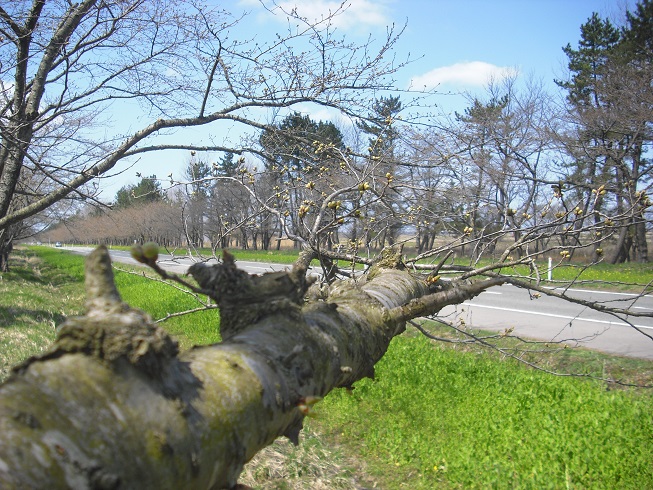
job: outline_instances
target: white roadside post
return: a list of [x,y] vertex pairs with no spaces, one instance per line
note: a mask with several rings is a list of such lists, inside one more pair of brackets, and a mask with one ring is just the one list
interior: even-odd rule
[[550,256],[548,259],[548,281],[551,281],[552,279],[552,259]]

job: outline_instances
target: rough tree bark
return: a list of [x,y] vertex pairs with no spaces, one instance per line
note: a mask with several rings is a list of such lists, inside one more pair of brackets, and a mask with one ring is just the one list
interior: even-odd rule
[[0,389],[0,488],[152,489],[209,488],[234,488],[244,464],[281,434],[297,443],[303,419],[312,403],[336,387],[345,387],[366,376],[373,376],[374,364],[383,356],[391,339],[404,330],[406,319],[435,312],[446,305],[461,302],[502,281],[495,279],[454,284],[409,274],[396,254],[387,254],[363,277],[326,289],[312,288],[306,278],[307,261],[299,261],[291,272],[251,276],[237,268],[227,253],[222,264],[213,267],[197,264],[189,270],[201,286],[220,305],[222,343],[178,353],[177,344],[144,313],[123,303],[115,287],[107,249],[100,247],[89,256],[86,267],[87,315],[67,320],[50,352],[22,363]]

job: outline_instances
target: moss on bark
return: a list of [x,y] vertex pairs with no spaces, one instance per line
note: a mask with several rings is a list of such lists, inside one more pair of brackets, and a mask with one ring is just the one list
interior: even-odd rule
[[[431,310],[437,309],[437,287],[402,270],[376,267],[370,276],[329,288],[326,295],[303,302],[308,287],[303,266],[287,273],[250,276],[237,270],[230,259],[215,268],[195,267],[192,272],[204,289],[210,290],[228,319],[224,342],[178,354],[176,345],[142,313],[123,304],[113,284],[107,250],[100,247],[90,258],[87,271],[88,315],[68,321],[51,351],[22,365],[0,389],[0,488],[233,488],[244,465],[256,452],[283,434],[296,443],[308,405],[336,387],[349,386],[364,376],[373,376],[374,364],[384,355],[391,339],[403,330],[411,300],[428,297]],[[398,265],[396,255],[383,265]]]

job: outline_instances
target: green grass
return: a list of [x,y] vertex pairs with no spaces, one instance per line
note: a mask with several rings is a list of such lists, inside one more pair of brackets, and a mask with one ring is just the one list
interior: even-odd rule
[[261,262],[271,262],[287,264],[292,264],[297,258],[300,252],[296,250],[263,251],[265,250],[246,250],[234,249],[229,251],[235,256],[237,260]]
[[[596,281],[607,282],[612,290],[633,289],[628,285],[637,285],[648,286],[649,291],[653,282],[653,262],[645,263],[634,263],[630,262],[622,264],[613,264],[601,263],[588,267],[572,264],[559,267],[553,271],[553,277],[554,281],[567,281],[571,280],[586,281]],[[634,287],[637,291],[642,289]]]
[[[69,316],[83,313],[84,292],[83,257],[47,247],[32,247],[12,254],[9,273],[3,273],[0,282],[0,380],[6,378],[12,366],[30,356],[40,353],[51,344],[55,336],[55,329]],[[131,305],[147,311],[155,320],[172,313],[191,309],[201,306],[195,297],[176,288],[143,277],[142,272],[138,275],[116,270],[115,275],[116,284],[123,299]],[[219,315],[216,309],[170,319],[162,324],[179,341],[181,348],[212,343],[219,341]],[[137,269],[121,266],[125,271]]]
[[368,470],[381,481],[380,488],[402,488],[402,482],[410,482],[409,488],[622,488],[653,488],[653,398],[649,392],[608,391],[599,383],[552,376],[486,355],[435,346],[424,338],[399,337],[394,340],[387,354],[377,366],[376,381],[362,380],[351,394],[341,390],[332,393],[317,408],[320,418],[310,426],[353,445],[370,466]]
[[[163,318],[172,313],[194,309],[202,306],[194,295],[162,282],[144,277],[143,272],[136,274],[127,272],[135,269],[118,263],[118,270],[114,269],[116,285],[124,301],[147,312],[156,320]],[[178,340],[182,349],[188,348],[194,345],[204,345],[220,341],[219,330],[219,314],[217,309],[207,310],[169,319],[162,323],[163,327]],[[146,277],[152,277],[148,271]],[[206,297],[200,298],[205,301]]]
[[[0,275],[0,381],[7,376],[11,367],[28,357],[40,353],[54,340],[56,327],[62,323],[66,316],[80,314],[83,308],[84,292],[80,285],[82,278],[82,266],[80,260],[72,265],[65,260],[63,254],[50,250],[65,261],[55,266],[42,261],[35,251],[24,251],[12,254],[10,261],[11,271]],[[47,253],[48,249],[44,248],[42,252]]]
[[[460,351],[476,353],[487,352],[488,348],[477,343],[468,343],[471,334],[491,344],[495,349],[488,351],[502,358],[511,355],[532,364],[545,371],[556,373],[569,374],[596,380],[610,380],[610,387],[614,389],[630,386],[653,387],[653,361],[639,358],[617,356],[582,347],[571,348],[563,343],[552,343],[541,341],[534,342],[528,339],[520,339],[509,335],[504,336],[502,332],[488,331],[476,328],[456,331],[449,326],[436,321],[425,320],[417,322],[432,336],[457,342],[456,344],[442,344]],[[422,336],[416,329],[409,329],[404,336]]]
[[[202,306],[197,298],[188,292],[158,280],[153,273],[144,269],[127,266],[123,264],[114,264],[114,275],[116,285],[124,301],[135,307],[142,309],[151,315],[154,320],[164,318],[169,314],[194,309]],[[218,342],[220,338],[219,333],[219,314],[217,310],[208,310],[169,319],[162,324],[179,341],[181,348],[188,348],[194,345],[203,345]],[[32,250],[38,250],[39,256],[48,266],[61,268],[67,271],[73,270],[77,272],[75,279],[79,284],[83,284],[83,263],[85,259],[81,256],[62,252],[58,250],[45,247],[33,247]],[[200,298],[205,301],[206,297]]]
[[[316,419],[308,419],[309,432],[305,447],[296,449],[280,441],[247,470],[247,482],[256,488],[380,488],[384,489],[481,488],[605,488],[634,489],[653,488],[653,396],[649,390],[616,389],[603,383],[548,375],[482,350],[435,343],[410,333],[394,339],[386,355],[377,366],[376,381],[362,380],[351,394],[338,389],[315,407]],[[65,316],[82,312],[82,257],[42,246],[12,255],[12,271],[0,280],[0,344],[3,368],[37,352],[53,338],[54,328]],[[631,381],[650,382],[653,377],[653,362],[612,357],[590,351],[571,349],[537,356],[547,368],[621,377]],[[159,318],[171,312],[197,307],[197,301],[186,293],[132,273],[118,271],[115,278],[123,299]],[[172,319],[161,324],[181,340],[182,347],[218,341],[216,310]]]
[[[550,285],[563,287],[574,281],[574,287],[586,287],[612,290],[616,291],[651,292],[653,280],[653,262],[645,263],[630,263],[616,264],[600,263],[589,266],[565,261],[560,264],[554,263],[551,282],[547,281],[547,263],[538,263],[540,278],[544,281],[544,285]],[[516,267],[503,269],[499,272],[509,275],[533,276],[527,266],[518,266]],[[487,265],[489,262],[480,265]]]

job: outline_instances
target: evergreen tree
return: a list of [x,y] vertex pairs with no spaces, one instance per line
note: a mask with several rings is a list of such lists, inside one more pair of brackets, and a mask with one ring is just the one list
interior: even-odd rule
[[287,166],[300,170],[305,167],[309,168],[321,162],[323,154],[316,153],[316,144],[331,145],[336,148],[343,148],[343,137],[338,128],[332,122],[315,122],[307,115],[303,116],[297,111],[288,116],[277,126],[264,131],[260,138],[260,142],[269,157],[265,166],[269,168],[275,166]]
[[628,11],[626,15],[627,19],[627,24],[623,31],[623,44],[625,49],[630,52],[633,58],[642,61],[649,63],[653,63],[653,1],[649,0],[643,0],[637,4],[635,12]]
[[164,200],[165,194],[161,187],[160,183],[157,179],[156,175],[152,175],[148,177],[141,177],[141,181],[137,184],[124,186],[117,192],[114,201],[114,207],[118,209],[123,209],[131,206]]
[[209,165],[200,159],[196,159],[193,151],[191,157],[184,172],[184,178],[187,182],[185,186],[185,192],[183,208],[184,219],[187,238],[189,245],[196,247],[202,247],[204,243],[204,225],[207,213],[207,200],[210,194],[211,184],[211,169]]
[[333,187],[344,177],[339,165],[343,162],[340,155],[344,150],[343,136],[338,128],[331,122],[315,121],[308,116],[294,111],[277,125],[264,130],[259,141],[267,157],[265,163],[267,178],[270,183],[270,199],[274,206],[284,211],[289,231],[296,236],[301,236],[307,230],[301,226],[309,220],[304,211],[305,201],[314,202],[317,196],[332,192]]
[[[651,84],[651,40],[653,9],[650,0],[638,3],[635,12],[627,12],[627,25],[619,29],[608,20],[602,19],[595,13],[581,28],[581,37],[577,50],[568,45],[563,49],[569,59],[570,80],[556,83],[566,90],[570,109],[575,116],[575,131],[568,136],[568,152],[572,157],[574,166],[570,175],[573,184],[584,192],[584,213],[592,212],[596,223],[600,222],[600,215],[607,206],[612,206],[617,217],[617,242],[614,253],[608,260],[615,263],[630,260],[647,261],[646,224],[641,203],[646,202],[641,191],[646,185],[652,167],[645,157],[644,149],[652,138],[649,130],[653,105],[653,88]],[[611,191],[609,195],[596,199],[589,191],[605,184]],[[579,219],[576,224],[580,227],[584,219]]]
[[[368,154],[373,172],[383,183],[386,175],[397,176],[399,169],[396,152],[399,133],[394,122],[403,107],[399,97],[388,96],[390,97],[381,97],[374,102],[371,112],[366,119],[357,121],[356,125],[361,131],[369,136]],[[365,243],[370,246],[372,237],[376,237],[378,247],[384,247],[386,242],[394,244],[403,226],[402,222],[397,217],[403,210],[405,199],[399,194],[395,192],[386,193],[381,203],[375,204],[367,203],[367,218],[373,219],[366,229]]]
[[606,74],[610,58],[621,38],[619,30],[608,20],[601,19],[596,12],[591,17],[581,28],[581,38],[577,49],[573,49],[569,43],[563,49],[569,60],[568,67],[572,75],[570,81],[555,81],[558,85],[568,91],[568,100],[575,106],[598,105],[601,101],[601,95],[598,83]]
[[384,160],[389,161],[394,160],[394,148],[399,135],[397,130],[392,123],[397,115],[401,112],[402,106],[399,96],[395,97],[391,96],[387,98],[383,97],[376,100],[373,107],[373,113],[369,114],[368,120],[361,120],[356,123],[357,127],[370,136],[369,141],[370,155]]
[[232,177],[236,176],[239,169],[243,161],[239,160],[235,161],[233,152],[225,152],[225,153],[218,163],[213,164],[213,172],[215,176],[228,177]]
[[189,162],[184,172],[184,179],[187,180],[186,189],[187,194],[192,197],[206,197],[210,186],[210,181],[208,179],[211,175],[211,169],[207,163],[201,160],[195,160],[193,157]]

